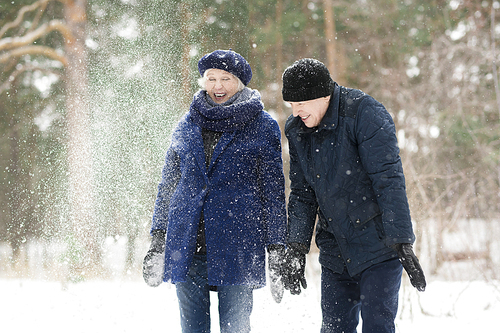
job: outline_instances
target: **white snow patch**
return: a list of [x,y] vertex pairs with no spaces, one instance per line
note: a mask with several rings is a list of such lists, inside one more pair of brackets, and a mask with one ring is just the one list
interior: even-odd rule
[[[126,333],[162,331],[168,330],[169,333],[180,333],[179,314],[175,289],[166,283],[156,288],[149,287],[142,281],[93,281],[64,285],[58,282],[52,282],[14,279],[0,279],[2,324],[2,329],[6,332],[30,332],[42,329],[55,333],[121,332]],[[412,333],[433,332],[447,332],[462,333],[495,331],[497,326],[496,320],[500,315],[500,285],[499,281],[482,282],[478,281],[466,282],[430,282],[425,292],[419,293],[404,281],[400,297],[400,309],[396,324],[396,332]],[[308,288],[299,295],[293,296],[286,292],[281,303],[277,304],[273,301],[269,288],[258,289],[254,293],[254,309],[251,319],[252,333],[283,332],[319,332],[321,323],[319,278],[308,276]],[[216,293],[211,293],[212,332],[218,332]]]

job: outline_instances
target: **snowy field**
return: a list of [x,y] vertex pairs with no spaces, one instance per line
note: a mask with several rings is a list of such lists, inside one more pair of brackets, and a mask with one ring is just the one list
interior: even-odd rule
[[[104,264],[111,272],[111,279],[104,281],[88,281],[76,283],[58,282],[56,274],[51,274],[50,282],[46,279],[47,273],[42,267],[56,266],[57,261],[50,261],[51,257],[57,257],[55,249],[48,250],[39,244],[32,244],[29,248],[29,278],[22,278],[22,274],[11,271],[8,259],[11,253],[5,245],[0,244],[0,332],[17,333],[47,332],[52,333],[143,333],[148,332],[181,333],[175,286],[164,284],[157,288],[148,287],[143,281],[139,271],[125,273],[125,239],[110,239],[105,243]],[[410,285],[407,277],[404,273],[400,299],[399,314],[396,322],[397,332],[414,333],[450,332],[457,333],[499,333],[500,303],[500,282],[485,275],[483,266],[476,261],[443,264],[435,277],[429,277],[426,292],[419,293]],[[316,254],[311,253],[308,257],[306,269],[308,288],[296,297],[286,292],[280,305],[274,302],[267,287],[254,291],[254,309],[251,319],[252,333],[272,333],[319,332],[321,322],[319,276],[319,266]],[[219,333],[216,294],[212,292],[212,333]],[[148,244],[144,244],[141,253],[146,253]]]
[[[157,288],[151,288],[138,279],[134,281],[94,281],[63,285],[57,282],[11,279],[0,279],[0,311],[2,332],[16,332],[85,333],[158,332],[179,333],[180,329],[175,288],[165,284]],[[397,321],[397,332],[416,333],[445,332],[461,333],[480,332],[498,332],[498,319],[500,315],[500,283],[488,282],[431,282],[424,293],[418,293],[405,282],[401,294],[400,310]],[[285,295],[281,305],[273,302],[268,287],[254,291],[254,309],[251,319],[253,333],[270,332],[274,333],[289,332],[319,332],[321,319],[320,314],[318,280],[309,278],[309,289],[297,296]],[[212,316],[212,332],[218,332],[217,316]],[[216,299],[212,298],[212,314],[216,314]]]

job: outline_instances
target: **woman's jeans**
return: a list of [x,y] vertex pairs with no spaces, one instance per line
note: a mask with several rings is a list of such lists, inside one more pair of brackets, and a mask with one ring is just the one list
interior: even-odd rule
[[402,273],[402,266],[397,258],[374,265],[357,275],[350,277],[345,268],[342,274],[335,273],[322,265],[321,288],[321,303],[323,319],[321,333],[331,333],[336,332],[355,333],[359,320],[360,312],[363,320],[362,333],[386,333],[395,332],[395,326],[394,322],[398,307],[398,297]]
[[[207,265],[206,256],[195,255],[187,277],[186,282],[182,282],[176,283],[176,288],[180,310],[182,333],[210,333],[210,287],[207,283]],[[217,290],[219,303],[219,320],[221,333],[246,333],[250,332],[250,317],[253,305],[253,288],[250,286],[217,286]]]

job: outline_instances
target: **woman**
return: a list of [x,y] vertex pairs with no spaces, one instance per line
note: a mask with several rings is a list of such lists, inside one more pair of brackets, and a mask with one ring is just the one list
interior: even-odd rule
[[265,286],[265,248],[269,250],[271,276],[278,276],[286,230],[286,219],[283,175],[279,126],[263,108],[259,92],[246,87],[253,76],[250,66],[241,55],[230,50],[217,50],[202,57],[198,64],[202,89],[195,94],[189,110],[179,122],[173,133],[156,199],[151,229],[152,243],[144,262],[144,279],[150,286],[158,286],[162,281],[175,283],[179,302],[182,332],[210,332],[210,289],[218,292],[220,332],[249,332],[253,298],[252,289]]

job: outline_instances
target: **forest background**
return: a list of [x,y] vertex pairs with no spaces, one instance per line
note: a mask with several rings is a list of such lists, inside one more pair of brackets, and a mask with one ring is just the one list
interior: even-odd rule
[[[281,99],[281,73],[298,58],[313,57],[327,64],[336,83],[360,89],[382,102],[392,114],[396,125],[417,242],[415,246],[428,277],[438,276],[453,279],[500,279],[500,152],[500,91],[498,80],[500,3],[496,1],[466,0],[182,0],[1,0],[0,5],[0,268],[0,277],[25,277],[78,281],[90,278],[108,278],[117,273],[104,264],[110,245],[123,244],[124,252],[120,274],[139,277],[143,258],[149,244],[149,228],[157,187],[172,128],[188,107],[197,86],[197,59],[216,49],[234,49],[250,62],[254,75],[249,87],[260,90],[266,109],[278,120],[282,129],[291,110]],[[283,137],[283,157],[287,171],[287,142]]]

